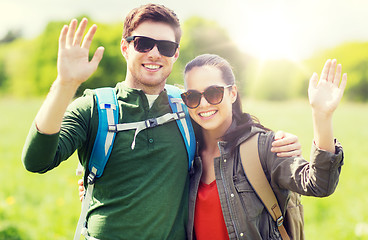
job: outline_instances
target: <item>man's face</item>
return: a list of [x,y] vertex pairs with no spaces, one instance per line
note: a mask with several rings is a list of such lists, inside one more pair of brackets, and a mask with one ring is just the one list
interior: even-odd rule
[[[158,50],[157,46],[148,52],[142,53],[135,50],[133,41],[129,43],[123,39],[121,43],[121,50],[127,62],[127,69],[126,84],[130,87],[140,89],[149,94],[159,94],[163,89],[167,79],[172,70],[174,62],[175,62],[179,55],[179,49],[176,50],[174,56],[170,57],[163,56]],[[146,21],[142,23],[132,32],[131,36],[143,36],[158,40],[166,40],[175,42],[175,36],[174,31],[171,26],[165,23],[159,22]]]

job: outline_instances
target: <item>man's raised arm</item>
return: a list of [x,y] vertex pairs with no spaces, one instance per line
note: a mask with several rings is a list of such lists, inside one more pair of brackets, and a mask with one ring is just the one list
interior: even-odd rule
[[85,17],[76,30],[78,23],[76,19],[72,20],[69,26],[65,25],[62,29],[60,35],[57,65],[58,75],[49,92],[45,100],[36,116],[35,121],[38,130],[45,134],[53,134],[59,132],[60,130],[62,119],[67,107],[74,96],[79,86],[93,74],[102,58],[104,50],[104,47],[99,47],[94,54],[93,58],[89,62],[89,51],[92,40],[97,29],[96,25],[92,26],[87,33],[83,39],[83,37],[88,21]]

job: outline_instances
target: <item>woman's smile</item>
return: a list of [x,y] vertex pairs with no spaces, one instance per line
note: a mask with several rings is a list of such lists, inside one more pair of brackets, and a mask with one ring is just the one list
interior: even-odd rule
[[202,118],[209,118],[215,115],[218,111],[216,110],[211,110],[209,111],[204,111],[199,113],[198,115]]

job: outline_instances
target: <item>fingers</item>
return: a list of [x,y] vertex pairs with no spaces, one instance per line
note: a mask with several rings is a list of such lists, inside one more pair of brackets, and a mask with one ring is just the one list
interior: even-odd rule
[[81,186],[83,186],[83,179],[79,179],[78,181],[78,185]]
[[277,156],[280,157],[301,157],[302,153],[302,151],[300,150],[295,150],[293,151],[283,152],[277,153]]
[[92,68],[97,69],[98,66],[103,56],[104,50],[104,48],[103,47],[99,47],[95,52],[93,57],[90,62],[92,67]]
[[[339,87],[339,83],[340,87],[343,91],[345,88],[347,79],[347,75],[345,73],[341,82],[341,84],[340,81],[342,72],[342,68],[341,64],[337,64],[337,60],[335,59],[332,60],[328,59],[325,64],[321,74],[321,80],[325,80],[329,82],[334,84],[335,86]],[[313,85],[316,86],[316,82],[314,78],[313,81]],[[310,87],[312,82],[312,78],[311,77],[310,85]]]
[[84,186],[79,186],[78,189],[80,197],[82,195],[84,195],[84,190],[85,192]]
[[274,138],[275,140],[279,140],[285,137],[285,132],[281,131],[277,131],[275,134]]
[[[342,72],[342,65],[340,64],[338,64],[336,68],[336,72],[334,78],[333,84],[337,87],[343,92],[345,89],[347,82],[347,75],[345,72],[342,77],[343,78],[341,78]],[[340,78],[341,79],[341,83],[340,80]],[[340,83],[340,87],[339,85]]]
[[275,141],[273,141],[271,151],[277,153],[277,156],[282,157],[300,156],[302,152],[301,150],[301,146],[298,140],[298,137],[294,135],[289,133],[285,133],[281,131],[279,131],[275,133]]
[[271,151],[271,152],[282,153],[297,151],[300,151],[301,153],[301,146],[299,142],[295,142],[293,143],[285,144],[278,146],[272,146]]
[[321,76],[320,80],[321,78],[321,80],[325,80],[327,81],[329,70],[331,64],[331,60],[329,59],[328,59],[325,64],[322,71]]
[[71,20],[69,26],[64,26],[61,33],[59,40],[59,42],[62,47],[69,46],[75,46],[73,45],[79,46],[83,40],[82,48],[86,48],[89,49],[95,33],[98,27],[94,24],[89,30],[84,38],[84,40],[83,37],[85,31],[88,23],[88,20],[85,18],[83,18],[77,29],[78,21],[75,19]]
[[[280,147],[286,145],[292,144],[294,143],[298,143],[298,137],[294,135],[289,133],[285,133],[281,131],[278,131],[275,135],[275,139],[272,143],[272,147]],[[277,138],[276,135],[280,132],[279,137],[282,133],[282,138]]]
[[85,191],[85,189],[83,183],[83,179],[79,179],[78,182],[79,187],[78,188],[79,195],[80,201],[82,201],[84,197]]
[[83,35],[85,31],[88,21],[86,18],[83,18],[75,34],[73,45],[80,45],[82,41],[83,37]]
[[328,78],[326,80],[331,83],[335,82],[334,81],[336,66],[337,63],[336,59],[333,59],[331,62],[331,64],[329,68],[328,74]]
[[93,59],[92,57],[91,62],[97,69],[97,67],[103,56],[104,51],[104,47],[99,47],[94,54]]
[[68,46],[72,46],[74,40],[74,36],[77,24],[77,20],[75,19],[74,19],[70,22],[66,38],[66,45]]
[[[347,83],[347,75],[345,72],[342,77],[342,79],[341,76],[342,72],[342,68],[341,64],[338,64],[337,66],[334,82],[335,86],[339,88],[342,92],[344,91]],[[341,83],[340,80],[340,78],[341,79]],[[340,83],[340,87],[339,85]]]
[[344,73],[342,77],[342,78],[339,88],[341,91],[344,91],[347,83],[347,73]]
[[[335,86],[340,88],[340,90],[344,91],[347,81],[347,75],[348,74],[344,73],[342,79],[341,78],[342,70],[342,66],[341,64],[337,64],[337,60],[335,59],[334,58],[331,62],[330,58],[329,60],[327,60],[324,68],[322,72],[322,75],[325,74],[325,70],[329,67],[328,72],[327,79],[321,77],[321,79],[325,79],[330,82],[334,84]],[[341,83],[340,84],[340,79],[341,79]],[[330,65],[329,63],[330,61]]]
[[338,87],[338,86],[340,82],[342,70],[342,68],[341,64],[338,64],[336,68],[336,71],[333,82],[332,83]]
[[61,31],[59,39],[59,47],[61,48],[65,48],[66,44],[66,37],[68,30],[68,26],[66,25],[64,25]]
[[89,30],[84,38],[82,45],[82,49],[83,48],[89,49],[93,39],[95,33],[97,29],[97,25],[94,24]]
[[313,73],[310,79],[309,84],[309,89],[314,88],[317,86],[318,80],[318,75],[317,73]]
[[85,192],[84,187],[79,187],[78,191],[79,189],[79,195],[80,201],[82,201],[84,197]]

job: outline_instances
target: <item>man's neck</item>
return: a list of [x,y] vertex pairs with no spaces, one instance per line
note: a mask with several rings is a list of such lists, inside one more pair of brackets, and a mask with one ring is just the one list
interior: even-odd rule
[[153,95],[158,95],[164,90],[165,84],[166,81],[159,85],[151,86],[143,84],[142,84],[127,77],[125,80],[125,85],[130,88],[141,90],[146,94]]

